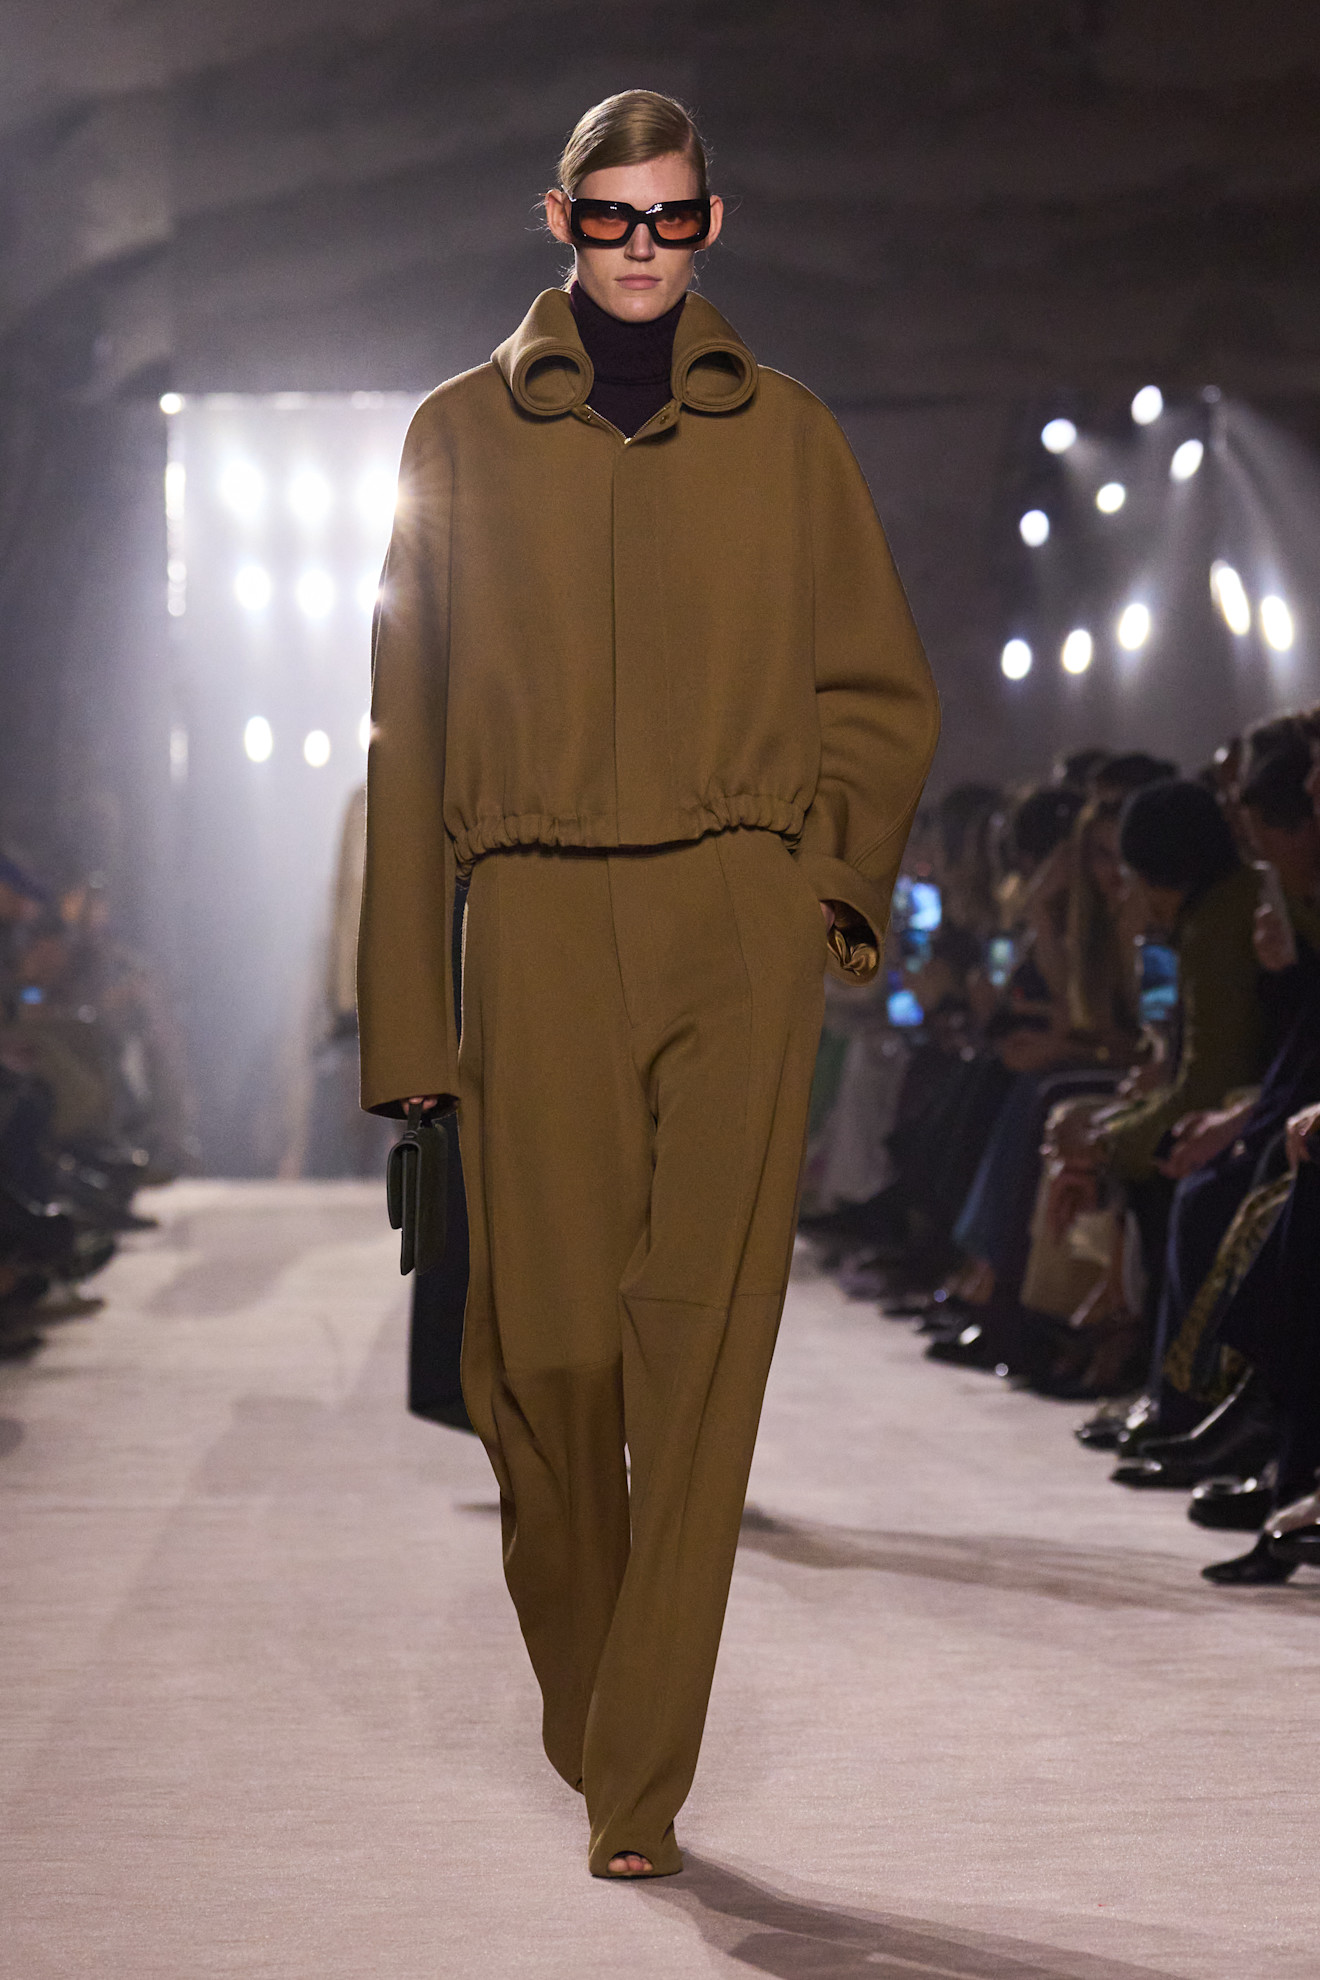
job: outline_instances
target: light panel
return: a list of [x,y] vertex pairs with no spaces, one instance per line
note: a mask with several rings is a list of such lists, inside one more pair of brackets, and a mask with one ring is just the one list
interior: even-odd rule
[[1277,652],[1288,652],[1295,643],[1295,626],[1292,613],[1286,601],[1276,593],[1262,597],[1259,607],[1259,621],[1262,634],[1269,646]]
[[1117,626],[1117,636],[1119,644],[1125,651],[1134,652],[1140,650],[1149,639],[1152,627],[1152,618],[1148,605],[1139,601],[1131,601],[1120,614]]
[[1176,482],[1185,482],[1194,476],[1201,466],[1204,455],[1204,444],[1199,438],[1191,438],[1182,442],[1175,450],[1170,463],[1170,478]]
[[1023,679],[1030,673],[1033,660],[1032,649],[1026,641],[1020,638],[1012,638],[1004,646],[1000,660],[1001,669],[1006,678],[1015,681]]
[[1065,671],[1073,675],[1079,675],[1087,671],[1093,662],[1094,644],[1091,633],[1086,628],[1074,628],[1067,636],[1063,643],[1061,651],[1061,663]]
[[1210,586],[1212,597],[1230,631],[1237,637],[1245,636],[1251,628],[1251,609],[1250,602],[1241,578],[1236,569],[1224,560],[1217,560],[1211,565]]

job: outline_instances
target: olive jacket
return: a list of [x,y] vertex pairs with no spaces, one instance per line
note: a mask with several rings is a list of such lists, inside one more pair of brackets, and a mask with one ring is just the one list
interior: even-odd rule
[[398,505],[374,629],[365,872],[357,970],[364,1107],[393,1114],[408,1094],[457,1094],[449,931],[456,878],[486,852],[524,845],[605,849],[670,844],[741,826],[783,834],[816,896],[843,905],[833,967],[857,979],[874,973],[900,859],[938,734],[938,703],[923,652],[864,479],[835,419],[805,387],[757,362],[710,303],[689,295],[675,335],[671,401],[629,440],[586,405],[594,377],[564,292],[546,291],[490,362],[440,385],[417,410],[404,445]]

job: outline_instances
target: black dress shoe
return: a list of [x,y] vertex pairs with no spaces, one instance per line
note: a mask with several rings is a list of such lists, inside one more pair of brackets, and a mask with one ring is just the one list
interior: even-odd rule
[[1200,1526],[1218,1530],[1259,1531],[1273,1509],[1275,1496],[1273,1488],[1254,1477],[1245,1479],[1218,1477],[1204,1481],[1194,1488],[1188,1508],[1188,1518]]
[[1242,1556],[1208,1565],[1201,1570],[1203,1578],[1218,1585],[1269,1585],[1287,1582],[1295,1571],[1296,1563],[1277,1557],[1267,1536],[1262,1535],[1250,1552]]
[[1136,1459],[1120,1463],[1113,1474],[1114,1481],[1141,1488],[1186,1489],[1218,1475],[1254,1476],[1276,1453],[1279,1435],[1273,1422],[1262,1414],[1263,1398],[1257,1388],[1248,1407],[1231,1398],[1238,1406],[1221,1405],[1196,1431],[1185,1437],[1145,1443]]
[[1270,1544],[1275,1558],[1294,1566],[1303,1565],[1320,1568],[1320,1523],[1302,1527],[1295,1527],[1275,1536],[1270,1536]]
[[1162,1461],[1167,1457],[1180,1459],[1198,1452],[1220,1447],[1246,1425],[1271,1422],[1271,1418],[1261,1381],[1254,1370],[1247,1374],[1229,1396],[1209,1411],[1192,1427],[1181,1434],[1158,1433],[1142,1440],[1141,1456]]

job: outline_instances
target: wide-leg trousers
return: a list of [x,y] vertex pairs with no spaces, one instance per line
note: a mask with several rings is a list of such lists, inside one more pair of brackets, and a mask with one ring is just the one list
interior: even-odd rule
[[694,1776],[720,1637],[756,1431],[788,1277],[811,1082],[822,1016],[826,932],[819,907],[781,838],[768,831],[734,830],[675,847],[613,853],[527,848],[488,855],[475,866],[466,917],[459,1129],[469,1202],[471,1273],[463,1356],[464,1399],[499,1481],[506,1577],[543,1697],[543,1741],[553,1766],[586,1797],[595,1874],[620,1850],[644,1853],[661,1875],[682,1868],[673,1825]]

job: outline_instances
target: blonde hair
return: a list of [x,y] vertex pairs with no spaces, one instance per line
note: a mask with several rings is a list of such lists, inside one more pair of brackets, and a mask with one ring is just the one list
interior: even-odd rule
[[690,113],[675,99],[649,90],[634,89],[608,97],[584,113],[569,136],[559,162],[559,183],[571,198],[588,175],[611,167],[639,164],[674,153],[683,155],[696,171],[699,197],[708,196],[708,156],[703,140]]

